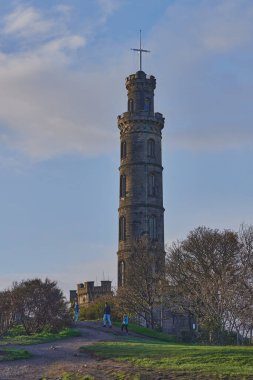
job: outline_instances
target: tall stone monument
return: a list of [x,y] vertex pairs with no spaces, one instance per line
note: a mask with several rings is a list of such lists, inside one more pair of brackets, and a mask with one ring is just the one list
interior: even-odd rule
[[162,166],[161,144],[162,138],[162,130],[164,126],[164,119],[162,114],[154,111],[154,91],[156,87],[156,80],[154,76],[148,76],[142,69],[141,55],[143,50],[140,43],[140,49],[132,49],[140,51],[140,70],[126,78],[126,85],[128,100],[127,111],[118,117],[118,127],[120,130],[120,176],[119,207],[118,211],[119,215],[118,269],[118,286],[125,286],[128,260],[135,243],[141,236],[147,236],[151,241],[156,242],[156,254],[164,257],[164,220]]

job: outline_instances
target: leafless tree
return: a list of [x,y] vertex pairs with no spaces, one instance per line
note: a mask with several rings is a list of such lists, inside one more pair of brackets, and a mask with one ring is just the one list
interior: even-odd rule
[[250,339],[252,342],[253,318],[253,226],[249,225],[241,224],[238,235],[240,244],[240,255],[241,263],[240,270],[241,268],[240,279],[241,287],[240,298],[240,302],[238,305],[237,318],[235,318],[235,324],[237,328],[237,333],[241,335],[250,335]]
[[178,307],[192,313],[196,316],[201,327],[208,331],[210,342],[222,342],[222,340],[231,320],[231,314],[239,304],[242,298],[241,279],[240,245],[238,235],[234,232],[227,230],[222,231],[210,229],[205,227],[200,227],[190,232],[186,239],[180,242],[174,243],[169,247],[166,265],[166,271],[168,282],[175,290],[178,295]]
[[0,336],[7,332],[10,327],[14,324],[15,318],[15,314],[12,306],[11,299],[11,293],[8,289],[4,291],[0,292]]
[[157,312],[157,306],[160,301],[161,294],[164,278],[164,253],[161,247],[157,243],[152,241],[147,237],[142,237],[135,242],[133,249],[127,260],[126,271],[126,282],[124,286],[118,289],[118,293],[117,294],[122,310],[127,311],[132,315],[136,315],[145,321],[147,326],[154,328],[156,319],[155,316]]

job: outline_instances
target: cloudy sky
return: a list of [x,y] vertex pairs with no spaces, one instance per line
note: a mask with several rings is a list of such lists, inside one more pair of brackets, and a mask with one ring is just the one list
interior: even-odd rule
[[119,145],[119,132],[117,128],[117,115],[126,111],[125,77],[138,70],[138,53],[132,52],[131,48],[138,47],[139,29],[143,31],[143,47],[152,51],[144,57],[143,68],[146,73],[155,75],[157,82],[154,111],[163,113],[166,120],[163,136],[165,231],[166,242],[184,238],[190,230],[200,225],[222,229],[227,228],[237,230],[241,223],[253,224],[253,180],[252,176],[253,154],[253,0],[8,0],[0,0],[0,248],[0,290],[10,286],[13,281],[39,276],[57,280],[60,286],[66,292],[82,281],[109,279],[116,283],[116,272]]

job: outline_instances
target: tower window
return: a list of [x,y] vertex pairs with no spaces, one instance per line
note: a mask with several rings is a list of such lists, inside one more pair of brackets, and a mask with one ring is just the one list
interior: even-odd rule
[[135,112],[134,111],[134,104],[133,99],[129,99],[128,104],[128,111],[131,113]]
[[157,240],[157,225],[156,216],[153,215],[148,218],[148,230],[149,236],[151,240]]
[[125,265],[124,261],[121,261],[120,264],[120,269],[119,267],[120,274],[120,278],[121,286],[124,286],[125,284]]
[[121,175],[120,178],[120,197],[123,198],[126,196],[126,177],[125,175]]
[[127,142],[123,141],[121,143],[121,159],[125,159],[127,154],[127,148],[126,143]]
[[148,195],[151,196],[155,196],[156,194],[156,190],[155,175],[152,173],[148,175]]
[[144,105],[144,111],[149,112],[150,110],[150,99],[149,98],[145,98]]
[[155,157],[155,141],[153,139],[149,139],[147,143],[147,148],[148,156],[151,157]]
[[126,240],[126,220],[124,216],[122,216],[121,218],[120,216],[119,223],[119,240],[122,241]]

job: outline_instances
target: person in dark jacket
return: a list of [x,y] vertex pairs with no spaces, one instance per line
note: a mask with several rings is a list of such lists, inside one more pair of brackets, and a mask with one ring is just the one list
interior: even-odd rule
[[103,327],[106,327],[106,322],[108,322],[109,327],[112,327],[110,316],[110,307],[106,301],[104,309],[103,322]]

